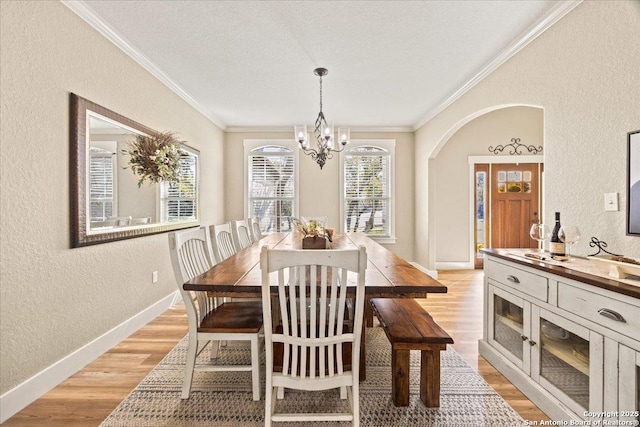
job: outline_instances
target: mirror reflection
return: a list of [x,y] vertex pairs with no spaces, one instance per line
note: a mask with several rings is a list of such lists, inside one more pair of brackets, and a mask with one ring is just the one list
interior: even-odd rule
[[174,184],[163,182],[156,184],[144,183],[139,185],[139,178],[128,166],[130,156],[128,152],[131,143],[140,132],[103,117],[92,111],[88,111],[89,131],[89,187],[88,198],[90,218],[89,228],[90,232],[102,232],[118,227],[136,226],[155,223],[196,220],[196,174],[197,156],[187,148],[183,147],[184,154],[180,161],[181,182]]
[[72,108],[75,113],[72,136],[72,162],[77,169],[72,169],[72,185],[77,185],[72,194],[72,204],[76,210],[73,218],[72,243],[74,247],[134,237],[198,225],[198,151],[182,144],[178,151],[179,181],[142,182],[140,174],[135,173],[130,164],[132,144],[140,136],[148,136],[156,132],[85,99],[72,95]]

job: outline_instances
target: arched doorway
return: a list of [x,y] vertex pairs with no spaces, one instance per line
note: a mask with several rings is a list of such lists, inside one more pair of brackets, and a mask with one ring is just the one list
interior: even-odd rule
[[[512,104],[492,107],[470,115],[456,124],[442,139],[430,156],[430,172],[429,211],[429,238],[433,249],[435,269],[473,269],[476,251],[475,222],[477,210],[475,204],[474,170],[470,162],[471,157],[487,157],[484,163],[489,164],[499,161],[505,164],[527,163],[542,163],[542,156],[538,155],[534,158],[526,152],[521,156],[497,155],[489,152],[489,147],[509,143],[512,137],[521,138],[522,143],[541,146],[543,139],[543,111],[541,107],[528,105],[516,105]],[[512,167],[504,169],[505,173],[516,172],[521,168]],[[496,227],[497,223],[493,222],[489,227]],[[524,189],[524,184],[521,180],[520,188]],[[540,195],[536,189],[528,188]],[[526,176],[521,171],[519,177]],[[535,209],[536,214],[542,211]]]

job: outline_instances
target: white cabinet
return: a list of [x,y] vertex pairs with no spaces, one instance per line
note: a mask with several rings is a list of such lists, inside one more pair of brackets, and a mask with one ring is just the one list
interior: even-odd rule
[[479,344],[480,354],[499,370],[553,420],[568,419],[594,420],[593,415],[609,411],[608,419],[637,420],[640,395],[640,301],[636,298],[599,288],[562,276],[501,257],[487,256],[485,260],[485,292],[484,337]]

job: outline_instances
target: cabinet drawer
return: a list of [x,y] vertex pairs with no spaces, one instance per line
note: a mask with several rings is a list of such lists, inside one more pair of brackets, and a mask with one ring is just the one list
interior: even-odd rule
[[505,265],[494,261],[490,259],[485,259],[485,273],[488,278],[513,288],[521,292],[546,302],[548,293],[548,282],[547,278],[510,266]]
[[558,283],[558,306],[572,313],[637,340],[640,334],[640,306],[628,303],[609,297],[607,297],[563,283]]

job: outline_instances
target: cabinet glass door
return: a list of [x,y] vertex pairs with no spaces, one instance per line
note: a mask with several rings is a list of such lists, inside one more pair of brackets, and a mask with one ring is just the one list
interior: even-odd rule
[[497,288],[491,287],[490,293],[489,308],[491,314],[490,321],[489,339],[492,345],[499,350],[510,360],[523,370],[528,371],[529,357],[529,346],[525,346],[529,333],[529,310],[530,304],[517,297],[512,295]]
[[618,393],[619,399],[619,405],[618,409],[619,415],[619,419],[630,422],[636,421],[640,421],[640,351],[621,345],[619,348],[619,389]]
[[603,339],[601,335],[595,334],[583,327],[554,314],[540,309],[539,316],[535,315],[539,311],[534,310],[534,335],[538,337],[538,351],[532,356],[538,369],[539,380],[576,413],[581,415],[585,410],[601,410],[602,404],[602,392],[597,392],[592,396],[594,390],[602,390],[603,364]]

